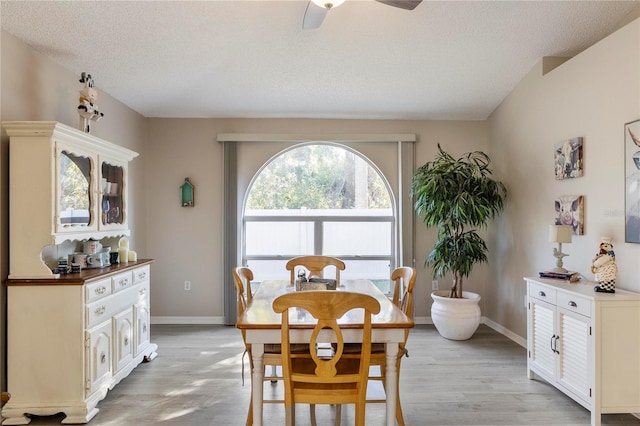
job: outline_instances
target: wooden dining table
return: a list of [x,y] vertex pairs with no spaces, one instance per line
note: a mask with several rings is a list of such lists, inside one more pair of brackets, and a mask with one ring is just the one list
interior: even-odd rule
[[[251,354],[253,362],[252,381],[253,425],[262,426],[263,406],[263,386],[264,370],[263,357],[265,344],[279,344],[281,340],[281,314],[276,314],[272,308],[273,300],[283,294],[295,291],[295,286],[288,281],[266,280],[261,283],[252,300],[242,316],[238,318],[236,327],[246,332],[246,342],[251,345]],[[325,291],[348,291],[371,295],[380,302],[381,311],[372,317],[372,343],[385,343],[385,351],[387,360],[386,377],[386,425],[395,426],[397,385],[396,362],[400,342],[405,342],[405,333],[414,326],[413,320],[408,317],[376,286],[370,280],[360,279],[356,280],[342,280],[335,290]],[[296,332],[291,334],[291,343],[308,343],[316,320],[302,309],[291,309],[289,315],[290,327],[295,328]],[[360,342],[362,338],[363,310],[357,309],[349,312],[339,320],[345,342]]]

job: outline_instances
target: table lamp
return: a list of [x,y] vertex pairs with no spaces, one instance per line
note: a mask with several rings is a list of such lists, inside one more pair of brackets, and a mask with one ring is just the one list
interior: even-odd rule
[[563,266],[562,258],[569,255],[562,252],[562,243],[571,243],[572,235],[572,227],[564,225],[549,225],[549,241],[551,242],[558,243],[558,248],[553,248],[553,254],[556,259],[556,267],[549,272],[567,273],[568,271]]

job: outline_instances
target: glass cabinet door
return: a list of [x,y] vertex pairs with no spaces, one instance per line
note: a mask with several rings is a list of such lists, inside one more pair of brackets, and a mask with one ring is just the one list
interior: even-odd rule
[[100,211],[100,224],[101,228],[119,228],[125,225],[125,189],[125,167],[115,162],[101,161],[100,192],[101,196]]
[[58,156],[58,171],[57,224],[57,232],[75,232],[95,228],[95,223],[92,214],[92,189],[91,180],[93,165],[92,158],[74,154],[68,150],[61,150]]

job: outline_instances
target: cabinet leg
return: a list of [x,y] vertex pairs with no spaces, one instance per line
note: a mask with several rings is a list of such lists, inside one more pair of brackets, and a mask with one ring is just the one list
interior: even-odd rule
[[3,418],[2,425],[25,425],[30,423],[31,419],[25,416],[22,412],[18,412],[17,410],[8,410],[4,409],[2,413]]
[[599,410],[592,410],[591,413],[591,426],[601,426],[601,414]]
[[149,354],[144,356],[143,361],[141,361],[145,363],[150,362],[157,356],[157,352],[152,352]]

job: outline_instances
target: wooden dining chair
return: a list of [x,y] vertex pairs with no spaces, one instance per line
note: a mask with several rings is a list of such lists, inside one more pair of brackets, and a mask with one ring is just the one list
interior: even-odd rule
[[[252,272],[248,267],[240,266],[232,270],[237,297],[237,311],[238,317],[242,316],[247,308],[252,299],[252,293],[250,284],[254,277]],[[281,353],[279,345],[265,345],[263,366],[272,365],[272,371],[275,375],[276,366],[281,365]],[[246,342],[246,332],[242,329],[242,335],[245,346],[245,354],[249,355],[250,371],[253,371],[253,360],[251,354],[251,345]],[[253,402],[251,397],[246,422],[246,426],[252,426],[253,422]],[[263,400],[263,403],[274,403],[278,402],[283,403],[283,400]],[[277,378],[273,376],[268,380],[274,380]],[[252,382],[252,386],[259,385]],[[244,366],[243,368],[243,379],[244,377]]]
[[340,271],[345,269],[346,265],[343,261],[335,257],[318,255],[312,255],[310,256],[301,256],[290,259],[286,264],[286,270],[290,271],[290,279],[292,284],[295,283],[296,277],[296,267],[304,267],[309,273],[308,278],[316,277],[320,278],[324,278],[324,269],[329,266],[335,266],[335,278],[338,285],[340,282]]
[[[403,266],[395,269],[391,275],[391,279],[394,283],[394,290],[392,302],[402,310],[408,317],[413,319],[413,289],[415,284],[417,273],[415,268]],[[386,393],[386,371],[387,363],[385,347],[383,343],[372,343],[370,366],[379,366],[379,375],[375,374],[369,375],[368,380],[381,381]],[[409,329],[405,329],[405,335],[404,342],[400,343],[396,360],[397,387],[396,390],[396,419],[398,426],[405,426],[401,405],[399,389],[401,360],[404,356],[408,356],[408,351],[406,347],[406,343],[409,335]],[[356,358],[360,356],[361,348],[357,345],[348,345],[345,349],[347,358]],[[366,403],[386,403],[386,399],[368,399]]]
[[[244,313],[252,299],[251,282],[254,278],[253,273],[250,268],[243,266],[239,266],[232,270],[237,296],[237,312],[239,317]],[[267,376],[263,376],[263,381],[270,381],[275,384],[278,380],[282,381],[283,377],[277,375],[277,367],[282,365],[281,344],[265,344],[264,347],[263,364],[266,370],[267,365],[271,368],[271,375]],[[302,344],[292,345],[290,352],[298,356],[309,356],[309,349],[308,345]],[[245,353],[248,354],[250,362],[250,370],[253,371],[253,360],[251,356],[251,345],[246,343],[246,332],[242,329],[242,335],[245,346]],[[253,422],[253,406],[251,398],[246,421],[246,426],[252,426]],[[284,399],[263,399],[263,403],[284,403]],[[312,424],[315,424],[315,413],[313,405],[311,409]],[[259,385],[252,382],[252,386]]]
[[[411,267],[403,266],[397,268],[392,272],[391,279],[395,284],[392,302],[401,309],[406,316],[413,319],[413,291],[417,275],[416,269]],[[397,387],[396,388],[396,420],[399,426],[405,426],[401,405],[399,389],[400,387],[400,373],[401,361],[404,356],[408,356],[408,351],[406,347],[406,343],[409,335],[409,329],[406,328],[404,342],[400,343],[396,360]],[[369,380],[381,380],[386,393],[386,370],[387,362],[384,344],[373,344],[371,358],[371,366],[380,366],[380,376],[373,375],[369,376]],[[369,400],[366,402],[374,402],[385,403],[385,400]]]
[[[282,313],[282,358],[285,393],[286,425],[290,426],[295,423],[295,404],[355,404],[355,426],[365,426],[366,391],[367,387],[371,352],[371,317],[380,311],[380,304],[374,297],[365,294],[337,291],[307,291],[290,293],[277,297],[273,303],[273,308],[276,313]],[[289,325],[290,309],[303,309],[317,320],[309,342],[310,348],[315,348],[317,343],[322,343],[319,339],[326,339],[326,332],[332,333],[335,338],[335,351],[330,351],[320,354],[312,350],[309,358],[291,358],[289,351],[290,332],[297,329]],[[344,339],[337,320],[350,311],[357,308],[363,308],[363,318],[361,348],[361,356],[357,358],[343,359]]]

